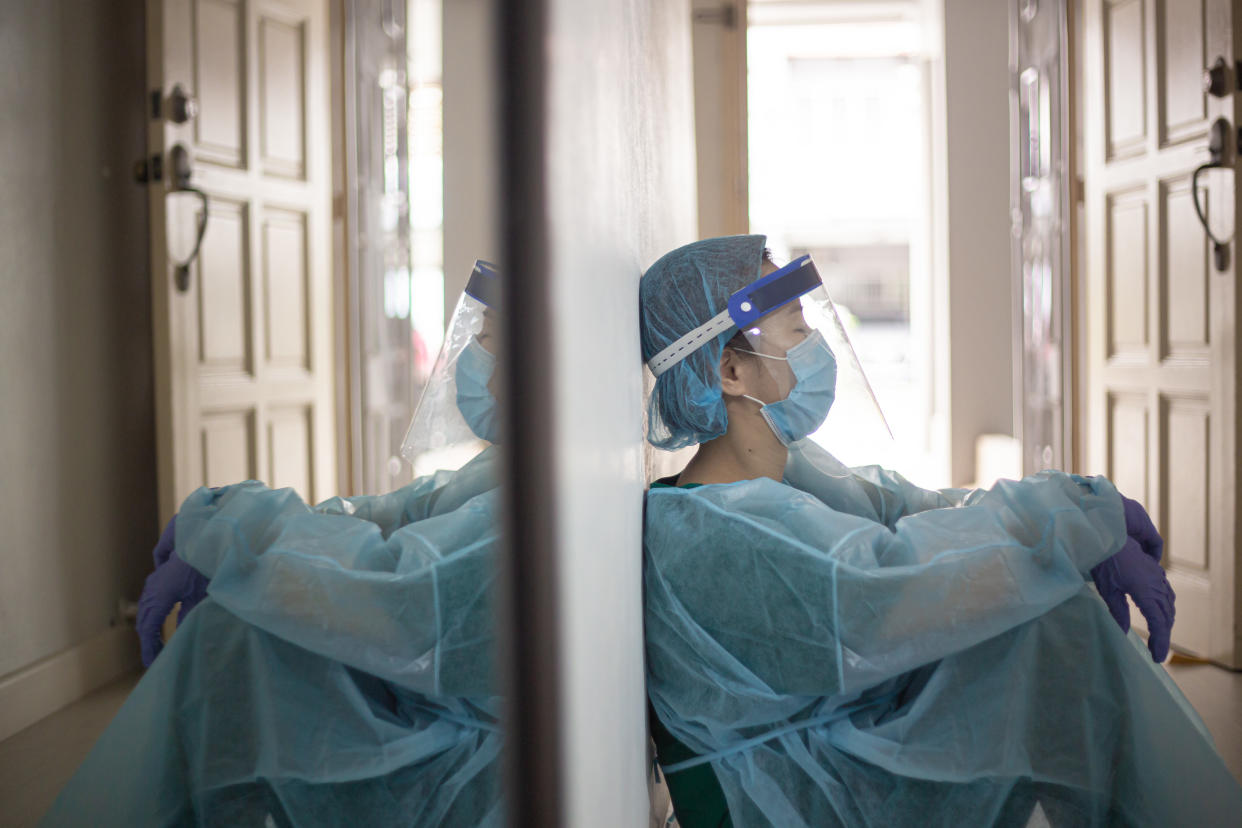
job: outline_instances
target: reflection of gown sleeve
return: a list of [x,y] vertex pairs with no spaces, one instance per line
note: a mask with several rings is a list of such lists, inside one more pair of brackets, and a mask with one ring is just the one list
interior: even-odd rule
[[458,470],[443,470],[418,478],[395,492],[379,495],[365,495],[346,498],[335,497],[316,505],[315,510],[322,513],[351,515],[378,525],[385,537],[401,526],[454,510],[470,498],[497,485],[499,453],[495,446],[490,446]]
[[[476,696],[491,695],[492,623],[490,608],[498,502],[490,474],[473,476],[424,478],[387,496],[329,501],[312,510],[290,490],[272,490],[255,483],[195,492],[185,501],[178,519],[177,550],[185,560],[211,578],[209,595],[243,620],[307,649],[422,693],[434,695]],[[485,493],[471,498],[469,489],[481,486]]]
[[[1120,501],[1112,485],[1101,477],[1084,483],[1061,473],[1049,473],[976,492],[959,508],[926,510],[897,520],[892,528],[823,505],[834,500],[831,490],[813,497],[767,479],[693,489],[657,489],[648,494],[646,527],[648,627],[664,623],[671,629],[702,629],[711,635],[702,645],[720,650],[739,672],[738,681],[758,679],[781,694],[830,695],[864,688],[992,637],[1036,617],[1082,590],[1085,571],[1120,548],[1126,535]],[[661,653],[658,641],[671,640],[657,633],[649,636],[648,653],[655,674],[681,672],[675,662],[686,653]],[[821,488],[846,487],[849,498],[864,490],[855,477],[824,480]]]

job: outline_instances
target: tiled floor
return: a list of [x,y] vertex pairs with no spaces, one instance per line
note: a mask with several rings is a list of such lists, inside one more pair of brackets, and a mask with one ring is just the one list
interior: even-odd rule
[[[138,680],[139,674],[123,678],[99,690],[75,704],[0,743],[0,828],[24,828],[34,825],[51,804],[59,790],[77,767]],[[1207,664],[1169,663],[1170,673],[1205,721],[1215,740],[1218,748],[1236,778],[1242,781],[1242,673],[1232,673]]]

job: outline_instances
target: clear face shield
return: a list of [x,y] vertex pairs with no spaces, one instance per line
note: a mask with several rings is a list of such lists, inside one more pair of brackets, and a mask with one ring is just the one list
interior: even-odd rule
[[752,367],[756,394],[748,395],[779,439],[788,446],[808,436],[820,444],[841,441],[892,439],[891,429],[862,367],[843,322],[810,256],[803,256],[731,295],[729,313],[758,364]]
[[499,342],[496,316],[500,293],[499,276],[494,266],[478,260],[448,326],[445,339],[401,447],[401,454],[413,466],[415,477],[440,469],[458,469],[497,440],[499,425],[497,407],[498,382],[496,353]]

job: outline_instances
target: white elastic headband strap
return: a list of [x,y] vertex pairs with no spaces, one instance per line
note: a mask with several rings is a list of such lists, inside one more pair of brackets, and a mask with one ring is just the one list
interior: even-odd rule
[[735,325],[727,308],[707,322],[686,334],[662,350],[649,361],[648,365],[654,376],[658,377],[723,332]]

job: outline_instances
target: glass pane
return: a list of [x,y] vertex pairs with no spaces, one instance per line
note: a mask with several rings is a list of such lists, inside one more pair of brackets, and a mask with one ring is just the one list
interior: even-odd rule
[[352,7],[356,25],[351,26],[355,148],[353,185],[356,226],[348,230],[355,255],[351,286],[357,298],[354,343],[358,368],[354,410],[360,426],[353,442],[359,449],[354,477],[361,491],[371,493],[389,491],[412,479],[396,453],[417,399],[416,347],[409,330],[413,319],[409,179],[405,172],[409,165],[408,94],[405,69],[407,44],[404,9],[380,0],[361,0]]
[[1070,463],[1066,426],[1067,406],[1063,396],[1068,272],[1065,211],[1067,198],[1064,176],[1065,150],[1062,132],[1063,11],[1060,3],[1028,3],[1016,18],[1014,83],[1017,93],[1016,127],[1019,150],[1018,169],[1014,170],[1015,264],[1021,287],[1023,317],[1020,335],[1022,465],[1026,474],[1049,468],[1066,468]]

